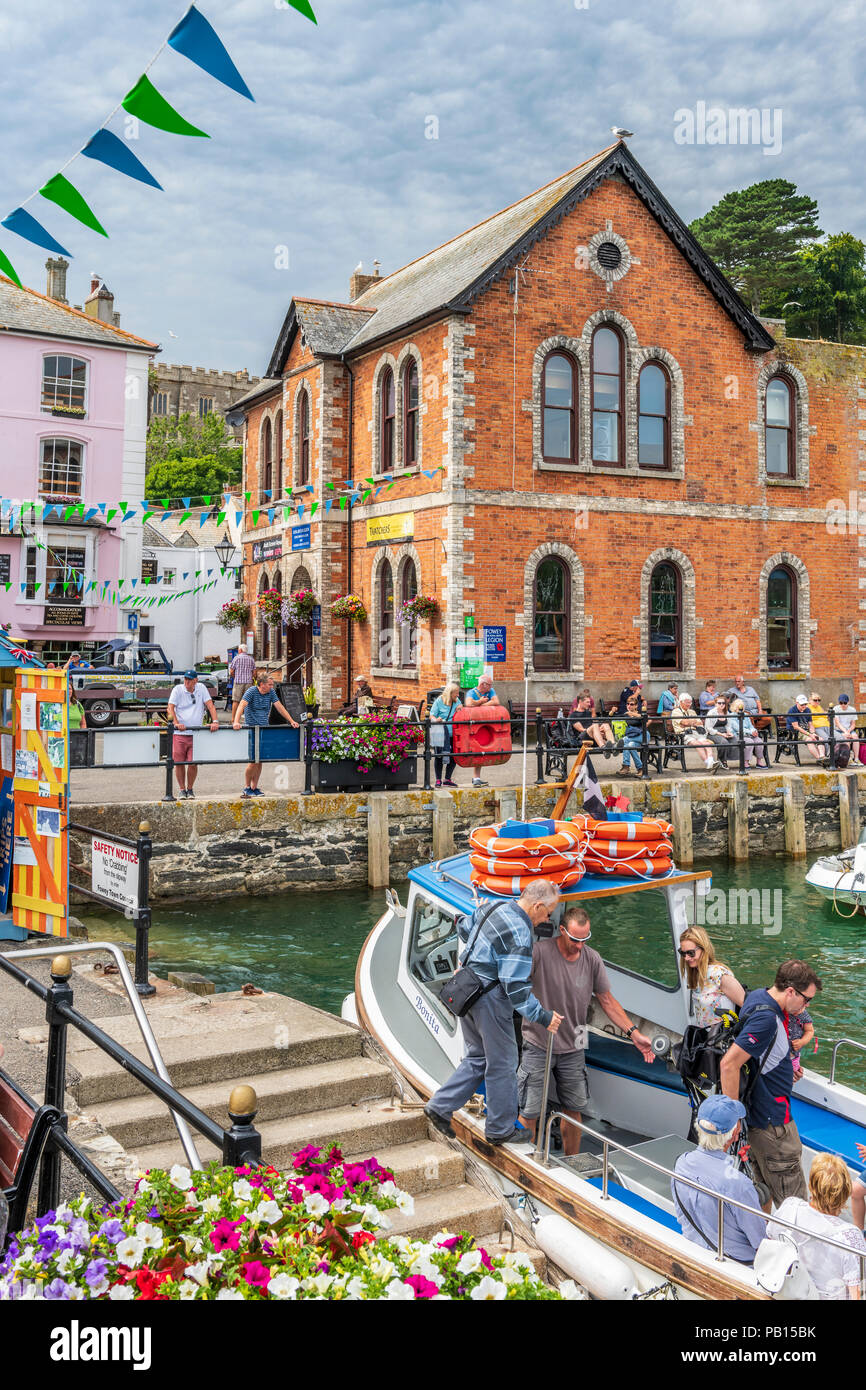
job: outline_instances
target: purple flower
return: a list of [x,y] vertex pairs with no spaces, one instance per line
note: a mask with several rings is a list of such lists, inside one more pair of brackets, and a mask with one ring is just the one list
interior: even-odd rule
[[98,1257],[89,1264],[85,1272],[85,1279],[89,1287],[93,1288],[101,1284],[106,1276],[106,1271],[108,1267],[108,1260],[102,1257]]
[[62,1279],[58,1277],[53,1280],[46,1288],[44,1292],[44,1298],[48,1301],[66,1301],[70,1299],[72,1290],[71,1286]]
[[124,1239],[126,1233],[122,1225],[115,1217],[102,1223],[98,1231],[98,1235],[102,1236],[114,1246]]

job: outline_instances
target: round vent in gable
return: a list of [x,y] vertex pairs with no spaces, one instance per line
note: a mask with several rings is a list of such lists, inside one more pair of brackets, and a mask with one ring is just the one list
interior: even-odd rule
[[614,270],[618,268],[622,261],[622,254],[618,246],[610,241],[605,241],[600,244],[596,251],[596,257],[600,265],[606,269]]

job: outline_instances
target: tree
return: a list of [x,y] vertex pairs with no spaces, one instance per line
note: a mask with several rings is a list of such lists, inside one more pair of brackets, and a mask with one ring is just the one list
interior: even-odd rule
[[165,499],[180,507],[185,496],[198,503],[210,496],[215,503],[221,502],[223,492],[239,485],[241,480],[240,462],[227,464],[214,454],[195,457],[168,458],[156,463],[147,472],[145,483],[145,494],[148,499],[161,502]]
[[727,194],[706,214],[689,225],[691,232],[725,273],[755,313],[760,313],[764,303],[794,298],[793,290],[801,274],[800,254],[810,242],[822,235],[817,223],[818,207],[815,201],[798,193],[795,185],[784,179],[771,179]]
[[212,456],[223,464],[240,467],[242,460],[242,450],[229,431],[222,416],[211,413],[199,419],[185,412],[178,418],[160,416],[152,418],[148,429],[146,459],[147,468],[170,459],[188,459]]
[[786,318],[788,330],[793,336],[821,337],[841,342],[866,342],[866,245],[852,234],[844,232],[829,236],[825,243],[806,248],[800,255],[800,279],[793,287],[788,300],[775,306],[776,316]]

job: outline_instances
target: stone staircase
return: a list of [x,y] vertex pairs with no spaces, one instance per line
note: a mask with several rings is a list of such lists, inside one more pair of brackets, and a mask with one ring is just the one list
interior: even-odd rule
[[[375,1156],[416,1199],[412,1216],[391,1212],[391,1233],[427,1238],[439,1230],[468,1231],[491,1251],[498,1250],[503,1204],[468,1173],[462,1151],[430,1130],[420,1106],[403,1108],[394,1096],[390,1068],[366,1052],[363,1033],[333,1016],[277,994],[220,994],[203,998],[172,989],[147,1002],[148,1015],[173,1083],[220,1125],[228,1127],[227,1100],[234,1084],[251,1084],[259,1100],[255,1123],[262,1136],[262,1157],[281,1168],[294,1152],[307,1144],[338,1143],[346,1157]],[[187,1162],[168,1109],[86,1038],[69,1029],[68,1087],[84,1122],[95,1121],[127,1153],[130,1171]],[[150,1060],[133,1016],[116,1015],[95,1022],[148,1065]],[[193,1137],[203,1163],[219,1156],[215,1148],[196,1133]],[[543,1272],[544,1257],[521,1236],[519,1224],[517,1243]],[[32,1029],[28,1042],[42,1041]]]

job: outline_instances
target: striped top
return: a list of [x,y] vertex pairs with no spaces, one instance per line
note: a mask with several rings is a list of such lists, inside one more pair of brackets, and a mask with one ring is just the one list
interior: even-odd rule
[[[504,901],[487,914],[473,945],[470,959],[461,958],[461,964],[470,964],[484,984],[498,980],[515,1010],[531,1022],[541,1022],[546,1029],[552,1020],[552,1012],[544,1008],[531,989],[531,976],[533,953],[533,930],[531,920],[515,901]],[[462,941],[468,942],[480,914],[488,912],[488,904],[477,908],[471,917],[463,916],[457,919],[457,930]]]
[[252,683],[256,667],[254,658],[247,652],[237,654],[233,660],[229,669],[235,683],[244,689]]

